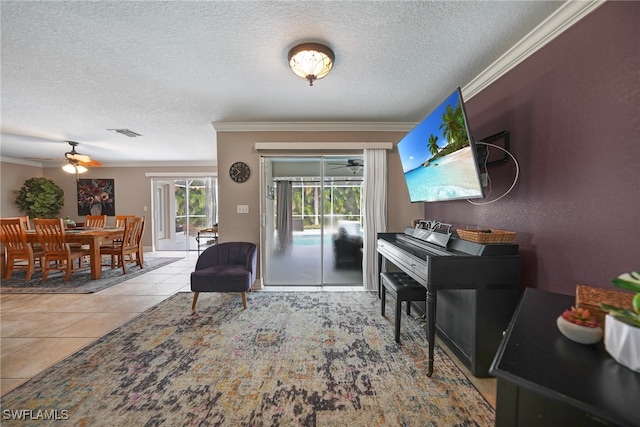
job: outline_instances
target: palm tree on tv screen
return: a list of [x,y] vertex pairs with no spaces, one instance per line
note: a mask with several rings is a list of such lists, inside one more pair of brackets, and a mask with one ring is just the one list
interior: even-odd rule
[[429,138],[428,143],[429,149],[431,154],[434,156],[439,153],[439,148],[437,144],[438,138],[439,140],[438,136],[431,134]]
[[442,123],[439,127],[442,131],[443,136],[447,141],[447,145],[451,147],[454,151],[468,145],[468,139],[461,106],[458,102],[455,109],[451,105],[447,105],[446,109],[442,116]]

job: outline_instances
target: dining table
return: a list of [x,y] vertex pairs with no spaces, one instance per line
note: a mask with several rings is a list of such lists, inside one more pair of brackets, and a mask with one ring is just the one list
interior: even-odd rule
[[[89,246],[90,254],[90,267],[91,279],[95,280],[101,278],[102,263],[101,261],[100,248],[103,242],[112,241],[112,240],[122,238],[124,231],[124,227],[109,227],[103,228],[81,227],[65,229],[65,239],[67,243],[76,243]],[[29,243],[38,243],[38,239],[35,230],[27,230],[27,239]]]

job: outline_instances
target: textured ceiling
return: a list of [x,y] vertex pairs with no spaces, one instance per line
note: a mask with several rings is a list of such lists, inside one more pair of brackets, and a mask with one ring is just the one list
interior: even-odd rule
[[[176,162],[215,163],[216,139],[212,122],[418,122],[455,88],[464,86],[563,4],[563,2],[525,1],[292,1],[139,1],[76,1],[63,2],[1,1],[1,86],[2,140],[0,156],[16,158],[61,158],[69,146],[63,140],[80,141],[77,150],[107,164],[122,164]],[[305,41],[323,42],[333,49],[337,59],[332,73],[311,87],[288,69],[287,54],[292,46]],[[106,130],[126,127],[144,136],[133,139]]]

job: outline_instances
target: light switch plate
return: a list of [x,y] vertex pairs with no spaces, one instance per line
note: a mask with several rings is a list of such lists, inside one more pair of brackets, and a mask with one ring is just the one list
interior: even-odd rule
[[249,206],[247,205],[237,205],[237,213],[242,214],[248,214],[249,212]]

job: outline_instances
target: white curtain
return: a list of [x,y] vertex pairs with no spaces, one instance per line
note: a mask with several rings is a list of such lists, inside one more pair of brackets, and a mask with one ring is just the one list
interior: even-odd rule
[[387,149],[364,149],[364,216],[363,265],[363,284],[366,290],[378,290],[378,271],[376,246],[377,242],[377,233],[386,232],[387,221]]

